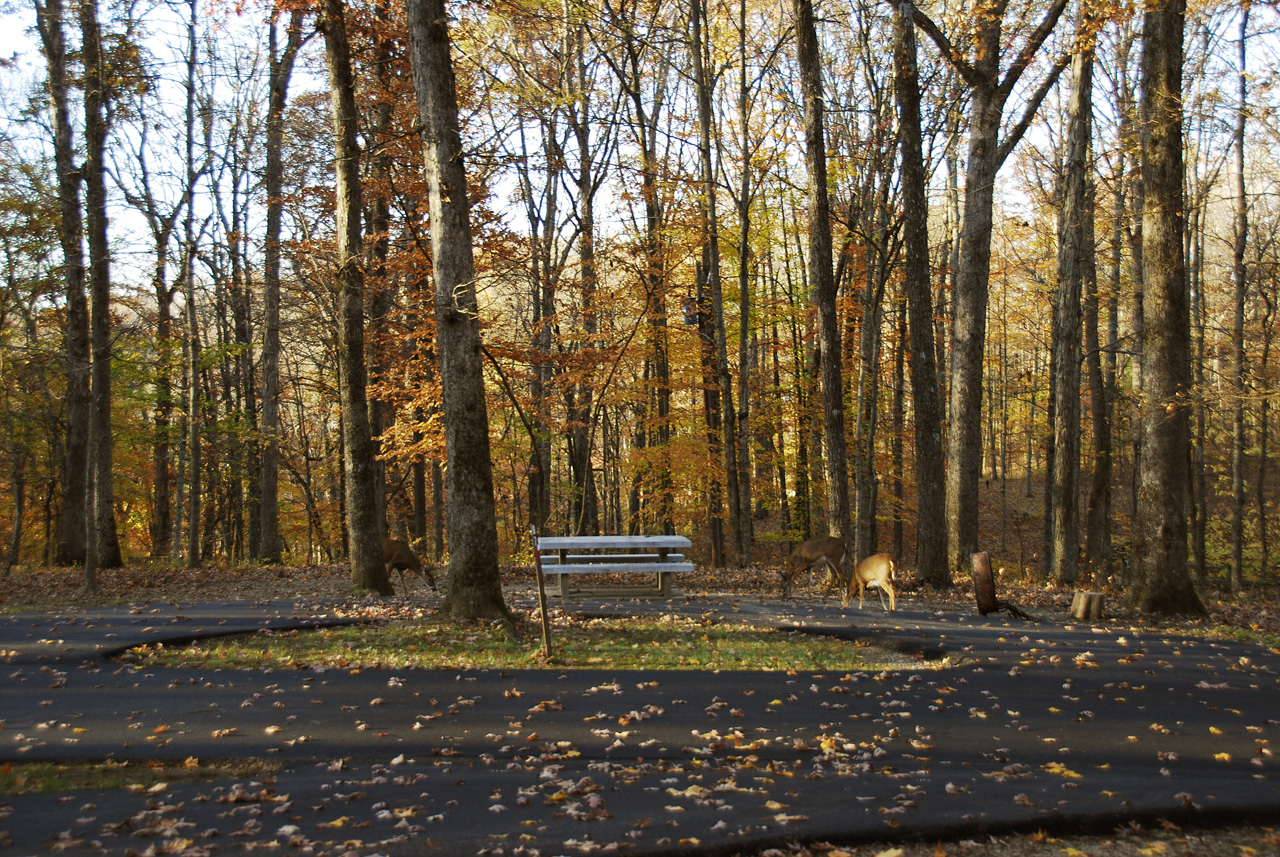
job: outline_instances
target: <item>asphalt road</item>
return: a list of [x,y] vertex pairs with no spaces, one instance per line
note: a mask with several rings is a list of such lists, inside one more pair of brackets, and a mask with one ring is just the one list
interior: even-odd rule
[[0,796],[0,853],[221,854],[279,845],[317,854],[575,854],[623,848],[627,853],[747,854],[790,841],[858,842],[973,837],[984,832],[1109,830],[1129,820],[1188,824],[1280,819],[1280,657],[1259,648],[1155,634],[1110,623],[1069,625],[960,614],[826,607],[797,608],[742,600],[677,601],[592,601],[575,606],[600,613],[653,610],[705,613],[884,642],[941,659],[890,672],[513,671],[220,671],[137,669],[111,661],[109,655],[142,643],[176,643],[210,635],[348,621],[338,610],[286,602],[155,605],[79,614],[0,617],[0,765],[36,760],[170,760],[269,759],[282,768],[270,778],[58,795]]

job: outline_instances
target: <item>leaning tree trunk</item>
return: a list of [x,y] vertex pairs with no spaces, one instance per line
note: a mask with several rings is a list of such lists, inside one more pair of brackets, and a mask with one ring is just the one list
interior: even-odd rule
[[407,7],[410,48],[428,190],[436,296],[437,331],[448,461],[448,525],[450,549],[449,582],[443,612],[457,619],[511,618],[501,592],[492,474],[468,196],[459,127],[455,77],[450,54],[451,44],[443,0],[409,0]]
[[1138,482],[1137,515],[1134,524],[1135,581],[1129,597],[1144,614],[1204,614],[1188,573],[1186,508],[1189,477],[1190,337],[1184,239],[1181,77],[1183,57],[1184,0],[1166,0],[1148,5],[1143,17],[1142,92],[1142,170],[1145,187],[1143,214],[1144,407],[1142,417],[1142,452]]
[[337,228],[339,342],[338,347],[343,425],[344,475],[352,586],[353,591],[371,591],[386,595],[394,594],[382,558],[376,515],[374,449],[368,420],[367,375],[364,350],[364,289],[361,202],[360,156],[354,83],[342,0],[326,0],[322,17],[333,114],[335,145],[335,201]]

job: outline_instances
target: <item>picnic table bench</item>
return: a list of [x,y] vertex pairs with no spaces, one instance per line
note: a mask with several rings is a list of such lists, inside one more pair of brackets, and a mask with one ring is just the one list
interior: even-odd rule
[[[537,537],[535,545],[544,575],[558,575],[559,593],[563,598],[575,594],[651,594],[666,597],[671,595],[671,574],[694,571],[694,566],[681,551],[691,549],[691,541],[684,536],[664,535],[604,536]],[[634,591],[636,587],[570,588],[570,576],[576,574],[620,574],[624,573],[644,574],[653,577],[654,585]]]

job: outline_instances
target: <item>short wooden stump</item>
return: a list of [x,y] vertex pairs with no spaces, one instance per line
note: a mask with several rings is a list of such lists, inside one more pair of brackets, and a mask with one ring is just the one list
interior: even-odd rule
[[1094,620],[1103,618],[1104,600],[1104,592],[1077,591],[1074,596],[1070,612],[1072,618],[1078,620]]

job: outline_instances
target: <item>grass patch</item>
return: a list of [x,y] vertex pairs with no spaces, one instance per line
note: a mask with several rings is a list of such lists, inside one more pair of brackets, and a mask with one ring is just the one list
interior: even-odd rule
[[127,653],[125,660],[150,667],[388,669],[500,669],[552,667],[633,669],[854,670],[870,670],[917,665],[917,659],[856,642],[802,633],[674,616],[583,619],[558,615],[552,635],[552,663],[542,661],[540,635],[532,632],[514,638],[499,625],[460,626],[429,620],[279,633],[262,632],[249,636],[220,638],[179,648],[158,646],[138,647]]
[[99,763],[15,762],[0,764],[0,795],[40,794],[78,790],[104,790],[127,789],[144,792],[175,784],[250,777],[258,778],[275,773],[279,765],[259,760],[222,760],[205,764],[191,758],[181,762],[120,762],[110,761]]

